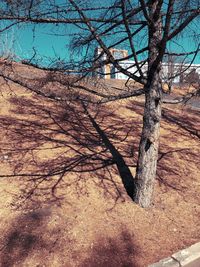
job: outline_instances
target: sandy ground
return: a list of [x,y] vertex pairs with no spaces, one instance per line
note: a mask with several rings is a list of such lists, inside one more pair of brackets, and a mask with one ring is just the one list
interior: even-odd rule
[[[17,177],[19,173],[30,173],[35,174],[39,171],[53,170],[53,166],[60,166],[81,153],[101,152],[102,161],[108,160],[110,155],[99,142],[99,137],[95,134],[77,103],[78,110],[75,114],[70,109],[66,115],[60,106],[31,95],[19,87],[12,86],[12,92],[2,83],[0,96],[1,130],[0,170],[2,175],[15,173],[16,177],[0,178],[0,266],[7,267],[15,266],[24,267],[30,266],[67,267],[102,266],[107,267],[122,266],[144,267],[200,240],[200,204],[199,137],[200,121],[198,112],[189,110],[185,107],[164,107],[158,165],[158,174],[155,186],[153,202],[151,208],[143,209],[134,204],[127,195],[115,167],[111,166],[88,172],[83,168],[98,166],[103,163],[98,160],[93,166],[89,161],[84,161],[84,166],[78,167],[77,172],[67,171],[53,194],[51,190],[60,176],[44,180],[32,194],[26,195],[35,187],[35,182],[31,180],[29,176]],[[89,108],[91,114],[96,116],[96,120],[106,133],[121,153],[130,156],[126,159],[134,175],[142,116],[142,101],[137,102],[133,99],[128,101],[122,101],[104,106],[103,113]],[[73,135],[77,130],[78,139],[89,141],[90,147],[75,142],[76,138],[65,139],[66,135],[58,129],[59,125],[53,125],[50,115],[56,118],[58,114],[65,115],[65,120],[59,121],[70,133],[73,125]],[[84,136],[84,122],[91,136]],[[79,150],[69,150],[69,144]],[[79,122],[80,126],[75,123],[75,118]],[[63,140],[62,144],[57,140]]]

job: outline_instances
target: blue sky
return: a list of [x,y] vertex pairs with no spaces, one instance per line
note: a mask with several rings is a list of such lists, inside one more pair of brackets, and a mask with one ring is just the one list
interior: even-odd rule
[[[63,26],[62,25],[46,26],[40,24],[35,26],[35,28],[31,25],[24,27],[16,27],[12,29],[6,34],[1,34],[1,40],[5,39],[6,35],[8,40],[12,40],[13,37],[16,41],[12,43],[14,44],[9,44],[10,48],[20,59],[27,59],[32,57],[33,53],[33,47],[35,48],[38,54],[37,57],[42,65],[44,65],[48,62],[50,58],[56,57],[64,60],[69,61],[70,57],[73,52],[69,47],[71,36],[75,29],[73,25]],[[176,39],[175,41],[170,43],[170,48],[175,52],[190,51],[195,49],[195,41],[190,38],[194,30],[200,37],[200,28],[196,25],[191,26],[193,27],[188,28],[185,34],[181,38],[178,43]],[[194,62],[200,64],[200,57],[199,53]],[[82,56],[79,51],[75,56],[80,59]],[[63,33],[63,36],[60,36],[59,33]]]
[[[19,58],[23,59],[26,58],[31,58],[34,53],[33,48],[38,52],[38,58],[43,58],[43,62],[48,61],[48,58],[56,57],[60,57],[60,59],[67,59],[71,56],[68,48],[69,44],[70,36],[69,38],[70,30],[69,28],[67,36],[59,36],[55,34],[56,30],[56,26],[54,26],[52,32],[52,27],[46,27],[39,25],[36,26],[35,29],[30,25],[30,26],[23,28],[16,28],[14,33],[16,40],[15,44],[12,48]],[[12,36],[12,31],[10,33]]]

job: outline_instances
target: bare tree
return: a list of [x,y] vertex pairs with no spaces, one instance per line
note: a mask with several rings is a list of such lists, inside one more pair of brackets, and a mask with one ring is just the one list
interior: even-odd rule
[[[87,94],[92,94],[101,98],[100,103],[133,96],[144,95],[145,99],[143,122],[136,172],[136,176],[133,180],[133,190],[132,199],[144,208],[150,206],[156,173],[159,143],[162,103],[171,101],[163,101],[161,74],[162,62],[166,54],[174,56],[184,56],[193,62],[199,51],[199,36],[196,32],[196,45],[193,51],[169,51],[167,45],[172,42],[181,43],[189,30],[193,36],[193,30],[200,14],[200,0],[170,0],[166,1],[160,0],[113,0],[106,4],[101,1],[92,1],[68,0],[61,4],[49,0],[12,1],[4,0],[1,6],[1,19],[8,22],[7,26],[0,30],[4,31],[16,24],[24,24],[28,23],[46,25],[56,25],[63,29],[63,25],[73,25],[75,29],[74,37],[71,43],[71,49],[82,51],[82,60],[77,61],[75,56],[62,67],[62,71],[72,70],[77,74],[68,82],[60,80],[67,89],[74,88],[84,91],[84,103],[92,98],[87,98]],[[111,74],[110,70],[106,73],[109,64],[117,71],[127,76],[127,80],[135,80],[141,87],[127,85],[120,94],[116,87],[115,92],[101,90],[100,86],[96,86],[94,79],[90,78],[92,73]],[[116,47],[126,47],[130,51],[130,55],[115,56],[111,50]],[[132,65],[128,67],[122,63],[129,59],[133,59]],[[13,76],[6,77],[5,73],[0,75],[8,79],[14,80]],[[47,97],[58,99],[55,95],[46,94]],[[100,53],[95,54],[95,48],[100,47]],[[43,94],[42,90],[29,88]],[[147,62],[147,71],[143,68]],[[122,171],[119,166],[119,173]]]

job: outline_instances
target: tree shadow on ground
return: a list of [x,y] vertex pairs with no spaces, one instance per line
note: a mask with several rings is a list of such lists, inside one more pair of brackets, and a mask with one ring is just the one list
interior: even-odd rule
[[122,267],[136,267],[138,266],[135,260],[135,256],[139,253],[139,249],[138,248],[134,243],[133,239],[129,232],[125,231],[127,230],[122,230],[119,234],[117,238],[113,239],[114,238],[101,239],[101,238],[95,241],[95,245],[91,248],[91,251],[89,255],[79,266],[80,267],[113,267],[117,266]]
[[48,208],[35,211],[29,212],[25,214],[21,214],[20,216],[16,217],[14,221],[6,232],[3,237],[3,245],[0,250],[0,260],[1,266],[5,267],[20,266],[25,261],[27,257],[31,257],[31,253],[36,250],[45,249],[52,247],[51,242],[47,243],[47,242],[43,240],[43,234],[45,231],[45,226],[47,218],[51,215],[50,209],[46,209]]
[[[55,220],[54,214],[52,208],[46,207],[47,208],[38,209],[21,214],[15,217],[1,237],[0,260],[0,266],[4,267],[25,266],[67,266],[92,267],[96,266],[101,267],[105,266],[110,267],[120,266],[125,267],[137,267],[136,261],[140,252],[139,247],[135,244],[133,235],[123,226],[118,231],[117,236],[112,237],[112,231],[107,234],[103,232],[94,236],[92,244],[89,240],[83,248],[81,244],[82,237],[78,235],[75,238],[72,233],[76,227],[73,223],[69,224],[67,229],[63,229],[62,220],[66,220],[66,217],[61,219],[58,225],[53,227],[49,227],[49,222]],[[53,258],[58,260],[52,262]],[[84,235],[87,241],[87,234]]]
[[[130,197],[133,197],[134,178],[131,172],[130,168],[135,168],[137,154],[135,153],[137,145],[138,129],[137,122],[133,123],[133,118],[125,118],[116,112],[116,108],[109,108],[105,105],[91,105],[78,99],[67,101],[51,101],[38,96],[25,97],[21,96],[15,96],[9,100],[12,105],[9,116],[1,116],[1,128],[6,134],[7,141],[2,144],[3,150],[4,162],[10,167],[10,171],[7,176],[23,177],[23,181],[28,181],[29,183],[25,189],[26,193],[26,199],[31,198],[36,193],[44,196],[48,190],[52,197],[57,198],[57,190],[59,186],[67,186],[74,185],[78,192],[82,193],[82,187],[86,180],[92,177],[99,186],[109,195],[115,195],[116,200],[123,196],[122,184]],[[121,182],[114,178],[119,175],[121,178]]]
[[[120,198],[124,199],[124,188],[129,196],[132,197],[134,185],[134,178],[132,174],[136,166],[138,145],[141,128],[141,124],[140,120],[143,112],[143,104],[140,102],[132,101],[127,104],[126,109],[133,111],[129,116],[125,116],[119,112],[119,105],[117,108],[105,105],[91,105],[87,102],[81,101],[77,94],[77,99],[73,94],[73,100],[55,101],[33,95],[28,97],[19,96],[11,97],[9,100],[12,106],[9,116],[1,116],[0,126],[6,137],[1,146],[1,159],[9,169],[7,176],[22,177],[23,191],[22,196],[23,200],[32,199],[32,201],[37,193],[37,200],[40,196],[44,201],[44,197],[58,200],[64,195],[58,193],[60,187],[67,188],[72,185],[75,189],[77,194],[81,195],[85,193],[89,181],[93,180],[106,194],[117,201]],[[161,143],[159,155],[158,168],[158,180],[162,183],[171,188],[181,190],[179,179],[175,182],[167,181],[165,176],[169,174],[179,175],[179,166],[175,166],[171,157],[175,153],[182,155],[186,152],[181,147],[178,150],[171,146],[171,134],[164,138],[170,142]],[[177,120],[169,114],[165,112],[164,117],[168,124],[177,124],[178,128],[173,128],[173,142],[181,133],[181,138],[188,138],[188,134],[198,134],[194,128],[195,124],[190,120],[188,126],[181,119]],[[188,147],[187,154],[191,156],[189,160],[193,161],[196,156]],[[121,177],[121,181],[116,178],[117,176]]]
[[[197,151],[199,139],[199,126],[200,128],[199,112],[188,109],[187,110],[187,106],[176,106],[176,109],[167,106],[163,108],[162,114],[161,129],[161,138],[159,150],[157,172],[157,180],[160,186],[162,186],[164,191],[166,191],[170,189],[175,190],[181,193],[185,193],[191,185],[188,184],[186,177],[190,175],[190,167],[192,166],[196,167],[199,163],[199,155]],[[127,104],[127,108],[134,112],[139,113],[142,117],[143,107],[143,103],[138,101],[131,101]],[[192,140],[196,141],[196,145],[191,142]]]
[[175,113],[171,111],[171,113],[169,110],[167,111],[164,110],[162,113],[162,116],[164,120],[168,121],[168,122],[177,126],[181,129],[185,131],[191,135],[191,136],[196,137],[200,139],[199,124],[197,120],[195,118],[196,112],[191,111],[191,112],[194,116],[195,117],[188,116],[187,118],[184,116],[177,116],[177,114],[173,114]]
[[[191,175],[191,169],[194,171],[199,164],[199,154],[198,149],[199,137],[199,132],[198,130],[200,125],[199,116],[197,118],[197,114],[191,110],[183,113],[176,112],[171,109],[167,108],[162,111],[163,124],[162,122],[162,128],[168,132],[168,133],[163,136],[164,143],[161,142],[159,153],[157,173],[157,177],[159,182],[181,193],[185,193],[191,186],[191,182],[196,179],[195,175]],[[187,177],[191,176],[191,178],[188,181]]]

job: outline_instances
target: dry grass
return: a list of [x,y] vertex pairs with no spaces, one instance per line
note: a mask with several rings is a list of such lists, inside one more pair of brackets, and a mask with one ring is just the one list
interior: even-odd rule
[[[143,267],[195,242],[200,240],[200,225],[199,220],[200,210],[199,133],[200,120],[197,112],[188,110],[180,106],[175,108],[165,107],[162,121],[160,151],[158,165],[158,173],[152,206],[148,209],[142,209],[133,203],[126,193],[124,189],[115,167],[110,167],[93,172],[67,172],[53,196],[50,189],[55,182],[57,177],[43,182],[39,190],[35,194],[24,201],[24,196],[34,183],[27,177],[0,178],[0,218],[1,222],[0,231],[0,266],[46,266],[50,267],[101,266],[111,267],[118,266],[128,266]],[[21,88],[10,84],[12,91],[3,83],[1,89],[2,94],[0,99],[1,105],[1,174],[9,174],[15,169],[16,174],[23,172],[37,172],[40,168],[44,171],[56,164],[60,164],[66,156],[58,157],[65,149],[71,139],[67,139],[63,146],[55,149],[55,143],[45,139],[43,125],[49,123],[51,118],[43,116],[50,111],[54,115],[63,113],[62,108],[58,105],[29,94]],[[126,163],[134,165],[130,168],[134,172],[134,166],[137,156],[137,150],[142,117],[142,101],[129,100],[107,105],[98,113],[96,120],[109,136],[119,151],[129,156]],[[37,122],[38,127],[29,127],[29,134],[21,135],[25,130],[24,125],[19,123],[26,121],[31,122]],[[91,127],[81,111],[81,107],[77,104],[79,122],[86,123],[86,127]],[[33,149],[40,148],[39,152],[29,153],[24,154],[22,149],[26,148],[29,144]],[[123,136],[127,133],[127,139],[121,142],[117,141],[117,133]],[[66,121],[61,121],[66,128],[76,117],[71,117]],[[104,157],[109,160],[110,154],[106,150]],[[96,114],[96,110],[88,107],[92,115]],[[75,156],[68,150],[67,158]],[[102,147],[98,144],[94,148],[100,151]],[[81,146],[80,151],[88,152]],[[57,133],[55,137],[64,138]],[[117,132],[115,137],[113,129]],[[79,128],[79,133],[84,134]],[[86,166],[81,166],[82,171]],[[42,113],[41,107],[45,108]],[[112,116],[109,115],[112,110]]]

